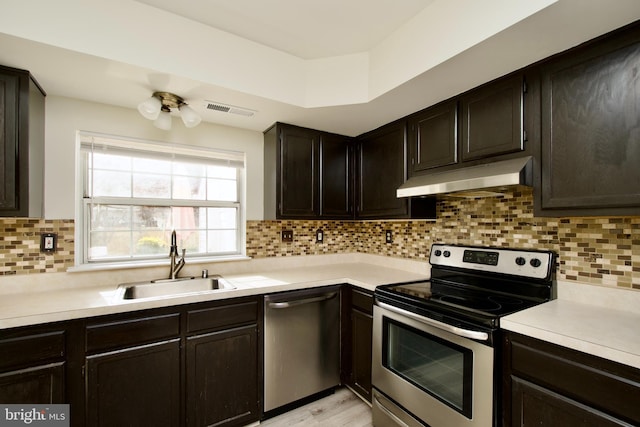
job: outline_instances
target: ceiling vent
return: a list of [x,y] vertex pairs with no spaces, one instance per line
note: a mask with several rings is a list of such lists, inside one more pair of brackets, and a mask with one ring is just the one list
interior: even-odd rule
[[205,105],[206,109],[225,113],[229,113],[243,116],[248,117],[254,116],[257,111],[245,108],[228,105],[212,101],[205,101]]

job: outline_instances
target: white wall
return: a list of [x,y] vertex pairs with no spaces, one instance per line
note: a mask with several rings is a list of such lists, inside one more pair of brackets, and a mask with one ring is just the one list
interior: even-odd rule
[[196,128],[186,129],[178,117],[173,117],[172,131],[163,131],[154,127],[152,122],[142,117],[136,110],[83,101],[64,97],[46,96],[45,148],[45,219],[73,219],[75,210],[75,182],[76,132],[79,130],[165,142],[245,152],[246,156],[246,219],[251,220],[263,220],[263,135],[259,132],[201,122]]

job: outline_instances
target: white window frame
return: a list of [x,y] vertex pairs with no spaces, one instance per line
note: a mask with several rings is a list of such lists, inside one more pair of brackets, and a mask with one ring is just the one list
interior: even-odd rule
[[[95,133],[86,131],[78,131],[76,139],[76,183],[75,266],[69,271],[97,270],[102,269],[166,265],[169,253],[164,256],[145,258],[89,261],[88,256],[89,245],[90,205],[97,202],[111,205],[172,207],[170,206],[219,207],[237,207],[236,232],[237,252],[220,254],[186,255],[187,262],[208,262],[235,259],[246,259],[246,186],[245,153],[154,141]],[[90,145],[94,149],[103,149],[130,150],[140,153],[153,153],[153,157],[162,156],[167,158],[196,159],[206,164],[210,159],[212,164],[233,165],[237,171],[237,201],[232,202],[216,201],[149,199],[145,198],[89,197],[84,193],[87,187],[88,169],[85,153]]]

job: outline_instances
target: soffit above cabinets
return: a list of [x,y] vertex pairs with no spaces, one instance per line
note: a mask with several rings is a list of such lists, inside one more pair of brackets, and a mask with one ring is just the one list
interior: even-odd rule
[[[321,2],[328,9],[315,10],[320,3],[289,0],[265,0],[256,8],[255,2],[224,0],[182,2],[190,6],[159,0],[120,0],[108,2],[86,2],[81,0],[35,1],[6,0],[0,19],[0,64],[30,70],[49,94],[134,109],[156,89],[179,94],[208,122],[262,131],[278,120],[351,136],[358,135],[640,18],[640,4],[635,0],[591,0],[539,0],[524,2],[453,0],[411,0],[395,11],[398,2],[357,0],[362,13],[337,1]],[[257,112],[250,117],[207,110],[205,99]],[[322,28],[313,40],[302,42],[301,29]],[[274,24],[280,29],[276,40],[264,36]],[[385,14],[389,15],[388,26],[374,32]],[[228,27],[215,28],[227,16]]]

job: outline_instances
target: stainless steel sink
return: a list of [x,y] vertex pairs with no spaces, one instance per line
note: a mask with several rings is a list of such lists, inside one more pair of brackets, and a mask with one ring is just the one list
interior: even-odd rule
[[150,282],[145,282],[131,283],[119,285],[119,294],[122,299],[136,299],[166,297],[194,293],[222,291],[235,289],[236,287],[219,276],[214,276],[207,278],[189,278],[158,280]]

